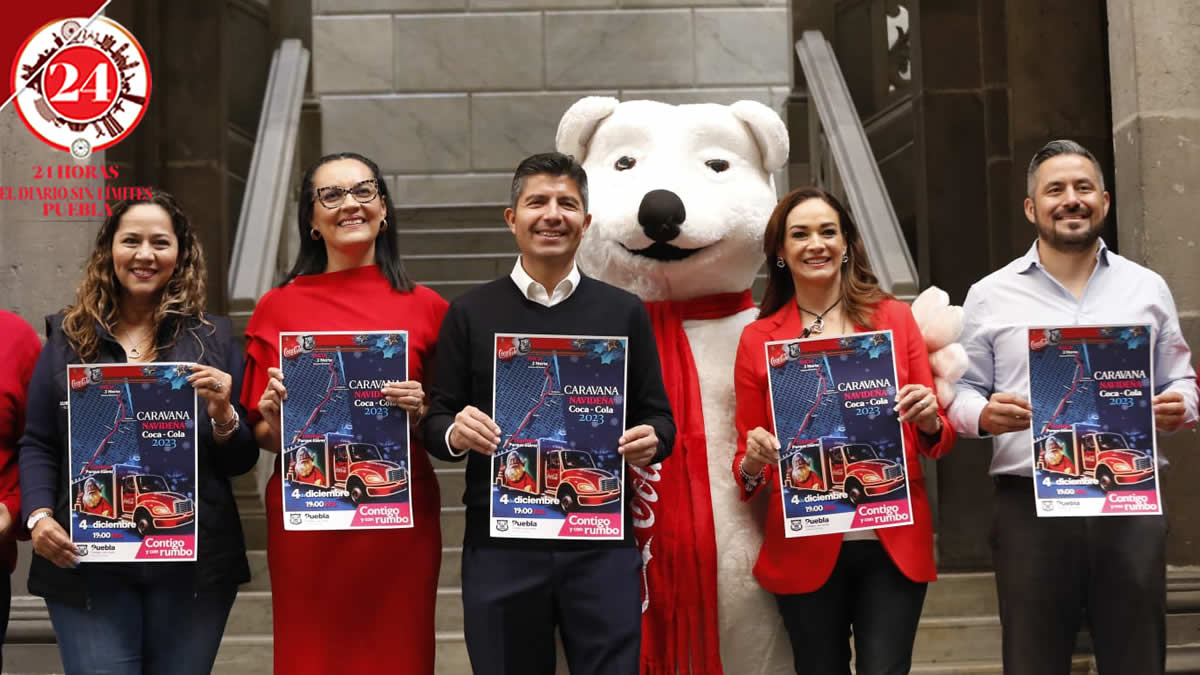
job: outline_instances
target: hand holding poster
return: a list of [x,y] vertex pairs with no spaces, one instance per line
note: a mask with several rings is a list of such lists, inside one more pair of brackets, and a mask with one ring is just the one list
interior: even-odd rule
[[501,537],[553,539],[624,539],[624,461],[617,451],[618,441],[625,429],[625,409],[627,337],[585,337],[496,334],[495,345],[493,418],[501,430],[501,443],[492,458],[491,536]]
[[799,537],[910,524],[912,520],[902,428],[894,409],[897,386],[891,330],[828,338],[769,342],[765,344],[769,388],[776,433],[781,445],[778,470],[786,537]]
[[1044,327],[1028,329],[1030,401],[1033,411],[1031,430],[1036,505],[1039,516],[1073,516],[1145,514],[1161,514],[1158,485],[1153,404],[1151,330],[1147,325],[1094,327]]
[[179,363],[68,365],[69,402],[71,538],[82,562],[115,562],[194,561],[196,557],[196,392],[187,381],[191,364]]
[[384,332],[284,332],[280,334],[280,356],[288,398],[282,404],[282,444],[281,463],[285,529],[314,530],[412,527],[409,433],[408,413],[386,400],[381,388],[387,383],[407,381],[407,331]]

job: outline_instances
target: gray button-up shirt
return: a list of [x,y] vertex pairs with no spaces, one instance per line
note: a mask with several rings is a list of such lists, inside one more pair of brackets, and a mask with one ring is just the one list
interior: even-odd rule
[[[1040,326],[1150,324],[1153,334],[1154,392],[1177,391],[1183,395],[1186,424],[1194,424],[1198,419],[1196,379],[1170,290],[1160,275],[1109,250],[1101,239],[1094,270],[1079,300],[1045,270],[1041,263],[1036,241],[1026,254],[971,286],[964,304],[964,326],[960,340],[968,353],[969,367],[957,387],[957,396],[947,413],[957,433],[969,437],[987,436],[979,428],[979,417],[992,392],[1007,392],[1028,398],[1028,350],[1026,327]],[[990,473],[1032,476],[1032,450],[1029,430],[1001,434],[994,438]]]

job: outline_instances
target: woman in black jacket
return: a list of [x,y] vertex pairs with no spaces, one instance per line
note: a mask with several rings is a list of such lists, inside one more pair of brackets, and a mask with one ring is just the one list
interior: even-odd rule
[[[243,368],[241,351],[232,338],[229,320],[205,314],[205,269],[202,251],[187,218],[170,195],[157,191],[151,199],[118,203],[100,229],[74,304],[46,320],[46,341],[30,384],[25,432],[19,444],[23,516],[35,549],[29,580],[29,591],[46,599],[66,673],[192,674],[211,671],[238,584],[250,580],[244,542],[230,479],[253,468],[259,452],[238,402]],[[188,381],[198,394],[197,562],[82,564],[69,537],[67,364],[117,362],[194,362]]]

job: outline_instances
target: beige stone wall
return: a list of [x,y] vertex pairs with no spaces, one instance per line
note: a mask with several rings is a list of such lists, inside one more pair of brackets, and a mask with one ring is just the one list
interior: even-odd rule
[[[2,200],[0,204],[0,307],[21,315],[40,333],[44,328],[43,317],[59,309],[72,300],[86,256],[90,254],[92,240],[101,220],[94,218],[44,217],[41,202]],[[96,153],[86,162],[77,162],[67,153],[50,148],[28,130],[12,105],[0,110],[0,186],[10,189],[15,197],[21,187],[89,187],[96,191],[103,187],[103,181],[69,180],[35,180],[33,167],[82,164],[103,165],[104,152]]]
[[592,94],[655,99],[676,103],[758,100],[779,110],[788,93],[790,55],[786,0],[314,0],[313,51],[314,89],[321,98],[324,151],[356,150],[376,159],[392,181],[397,203],[404,205],[503,203],[512,169],[526,155],[552,149],[559,116],[579,97]]
[[[1200,4],[1192,0],[1108,0],[1109,40],[1116,184],[1115,197],[1121,253],[1163,275],[1171,289],[1195,363],[1200,357],[1200,179]],[[1171,520],[1168,555],[1171,563],[1194,565],[1200,558],[1200,495],[1195,488],[1196,475],[1200,475],[1200,435],[1195,430],[1159,438],[1160,447],[1174,464],[1164,479],[1166,503]]]

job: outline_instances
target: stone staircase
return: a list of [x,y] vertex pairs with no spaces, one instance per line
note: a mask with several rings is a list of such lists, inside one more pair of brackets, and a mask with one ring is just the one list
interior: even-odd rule
[[[509,273],[517,250],[502,217],[502,206],[407,210],[398,215],[401,244],[411,276],[449,299],[478,284]],[[1000,660],[1000,631],[993,577],[988,573],[944,574],[939,582],[930,586],[915,646],[913,672],[922,675],[999,675],[1002,671]],[[234,482],[254,579],[239,591],[213,673],[220,675],[259,675],[272,672],[272,613],[267,563],[265,511],[257,493],[252,473]],[[465,465],[434,461],[442,499],[441,526],[444,541],[436,618],[438,675],[463,675],[470,672],[463,636],[460,571],[465,510],[461,504]],[[30,549],[27,543],[21,545],[22,562],[13,578],[13,607],[4,654],[5,674],[40,675],[63,672],[43,601],[24,594]],[[1170,570],[1168,602],[1169,673],[1200,673],[1200,567]],[[1080,634],[1072,674],[1095,673],[1087,633]],[[756,295],[761,295],[761,277],[756,285]]]

